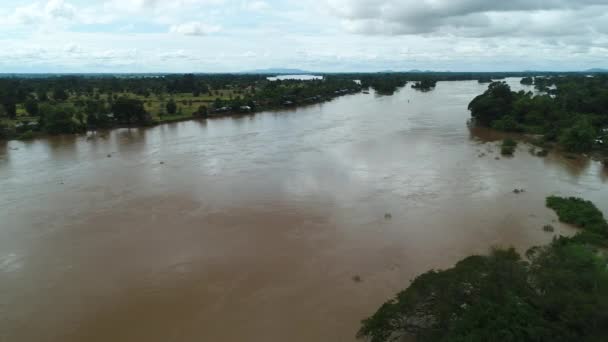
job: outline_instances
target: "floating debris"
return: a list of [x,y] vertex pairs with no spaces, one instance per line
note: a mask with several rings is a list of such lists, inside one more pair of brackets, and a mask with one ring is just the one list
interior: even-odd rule
[[107,158],[111,158],[113,156],[111,154],[107,154]]
[[544,225],[543,227],[543,231],[548,232],[554,232],[554,227],[551,225]]
[[356,275],[352,277],[352,279],[353,281],[358,283],[362,281],[362,278],[358,275]]
[[392,219],[392,214],[387,212],[388,213],[385,213],[384,217],[387,221],[388,220]]

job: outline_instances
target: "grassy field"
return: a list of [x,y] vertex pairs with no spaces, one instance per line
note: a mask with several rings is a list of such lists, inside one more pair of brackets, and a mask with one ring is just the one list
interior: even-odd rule
[[[124,96],[138,99],[144,102],[145,109],[151,114],[153,118],[159,122],[167,122],[181,120],[192,117],[192,114],[198,110],[199,106],[205,106],[210,108],[212,103],[217,99],[228,100],[245,95],[245,91],[237,91],[230,89],[211,90],[211,93],[201,94],[195,97],[192,93],[160,94],[152,94],[147,97],[128,92],[120,93],[114,93],[114,95],[119,97]],[[19,104],[17,107],[17,119],[11,120],[6,118],[0,119],[2,123],[6,123],[13,126],[19,122],[37,122],[39,117],[33,117],[28,115],[23,105]],[[172,115],[167,114],[165,107],[167,102],[172,99],[177,103],[177,110],[176,114]],[[75,104],[79,101],[85,101],[89,98],[86,96],[72,96],[65,102]],[[99,99],[108,99],[108,95],[102,94]]]

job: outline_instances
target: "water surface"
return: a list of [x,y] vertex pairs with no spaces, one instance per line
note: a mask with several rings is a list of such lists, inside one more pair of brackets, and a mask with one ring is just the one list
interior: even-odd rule
[[[143,129],[117,129],[92,137],[70,136],[0,144],[0,341],[148,341],[352,341],[361,320],[420,273],[432,268],[447,267],[471,253],[485,253],[492,246],[515,246],[521,250],[550,241],[553,235],[542,231],[544,223],[556,225],[556,233],[570,234],[573,230],[554,222],[556,215],[543,206],[548,194],[577,195],[595,201],[604,212],[608,212],[607,178],[600,164],[585,159],[571,160],[552,154],[543,159],[528,154],[528,146],[520,145],[513,159],[499,157],[495,132],[467,129],[467,103],[487,87],[476,82],[439,82],[435,91],[423,93],[405,87],[393,96],[349,95],[324,103],[288,111],[268,112],[248,116],[176,123]],[[514,187],[527,189],[524,194],[513,194]],[[509,79],[514,88],[520,88],[518,80]]]
[[267,79],[271,81],[282,80],[319,80],[323,79],[323,76],[304,74],[296,75],[298,74],[294,74],[292,75],[280,75],[271,77],[267,77]]

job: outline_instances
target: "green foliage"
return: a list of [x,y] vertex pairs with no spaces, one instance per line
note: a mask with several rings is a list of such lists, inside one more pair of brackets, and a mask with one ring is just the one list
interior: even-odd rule
[[8,122],[1,121],[0,119],[0,139],[10,139],[14,137],[16,133],[14,126],[10,125]]
[[198,117],[207,117],[208,115],[208,110],[206,106],[200,105],[197,110],[193,113],[193,116]]
[[510,138],[505,138],[507,139],[504,139],[501,145],[501,154],[507,156],[509,156],[513,155],[517,145],[516,141]]
[[18,139],[23,140],[29,140],[34,138],[35,136],[34,132],[30,130],[24,132],[18,136]]
[[76,113],[75,107],[67,104],[55,105],[44,104],[40,107],[41,123],[45,130],[47,132],[51,134],[62,134],[83,132],[86,128],[78,122],[74,117]]
[[514,250],[495,250],[488,256],[474,256],[465,259],[452,268],[442,271],[431,271],[417,277],[408,288],[381,306],[375,314],[363,321],[357,336],[373,342],[397,341],[405,335],[413,336],[420,341],[599,341],[606,334],[608,327],[608,272],[604,266],[606,260],[594,253],[593,249],[569,239],[561,238],[546,247],[536,247],[528,252],[530,263],[524,262]]
[[429,91],[435,88],[437,81],[433,79],[423,79],[423,80],[416,82],[412,85],[412,88],[417,90],[424,91]]
[[142,101],[137,99],[125,97],[120,97],[112,104],[112,110],[117,120],[122,123],[131,124],[136,123],[143,124],[147,124],[151,119],[149,115],[145,109]]
[[361,81],[364,88],[372,87],[378,94],[386,95],[390,95],[394,93],[397,89],[402,87],[407,84],[407,79],[402,75],[386,74],[374,75],[376,76],[367,75],[361,78]]
[[591,202],[576,198],[561,198],[553,196],[547,198],[547,205],[556,210],[562,221],[579,225],[585,230],[570,238],[558,237],[548,246],[532,248],[526,252],[527,263],[513,250],[495,250],[488,256],[471,256],[459,262],[452,268],[442,271],[430,271],[419,276],[406,289],[384,304],[370,317],[364,320],[356,336],[373,342],[398,341],[405,336],[413,336],[419,341],[460,341],[464,342],[501,341],[603,341],[608,334],[608,261],[603,253],[597,253],[596,246],[606,246],[606,222],[601,213]]
[[523,132],[524,128],[510,115],[506,115],[506,116],[496,120],[492,123],[492,128],[502,131],[509,132]]
[[[600,148],[602,144],[593,145],[596,139],[608,140],[608,136],[603,133],[598,136],[608,125],[608,76],[598,75],[592,78],[571,75],[566,77],[536,77],[533,81],[536,87],[541,93],[535,95],[531,92],[507,92],[508,86],[492,83],[487,91],[473,99],[469,105],[472,117],[481,125],[492,127],[501,131],[522,132],[534,134],[542,134],[547,142],[558,142],[569,152],[586,152],[596,148]],[[532,81],[532,77],[525,77],[521,82],[528,85]]]
[[94,129],[111,127],[115,119],[111,116],[105,100],[90,99],[85,102],[83,110],[86,115],[87,126]]
[[492,82],[484,94],[478,96],[472,100],[468,107],[476,121],[483,125],[491,126],[495,120],[498,120],[512,112],[514,96],[506,82]]
[[55,101],[59,101],[61,102],[65,101],[69,98],[69,94],[67,93],[65,89],[61,88],[56,88],[53,90],[53,94],[52,96]]
[[524,85],[530,85],[534,84],[534,79],[531,77],[525,77],[521,79],[520,83]]
[[173,115],[175,114],[177,110],[177,106],[174,100],[172,99],[171,99],[167,102],[166,106],[166,110],[169,115]]
[[16,103],[11,101],[6,101],[8,102],[1,103],[0,106],[2,106],[2,110],[0,110],[0,112],[4,113],[7,117],[11,119],[15,119],[17,114]]
[[591,150],[596,136],[595,130],[588,119],[584,117],[580,117],[572,127],[565,129],[559,139],[560,144],[569,152],[585,152]]
[[30,116],[37,116],[39,112],[39,107],[38,102],[35,98],[29,97],[24,104],[25,109]]
[[48,95],[46,90],[44,89],[38,89],[36,92],[36,96],[37,100],[41,102],[48,101]]
[[580,227],[593,233],[608,237],[608,225],[605,220],[601,211],[591,202],[580,198],[572,197],[566,198],[555,196],[551,196],[546,199],[546,207],[553,209],[557,214],[560,221]]

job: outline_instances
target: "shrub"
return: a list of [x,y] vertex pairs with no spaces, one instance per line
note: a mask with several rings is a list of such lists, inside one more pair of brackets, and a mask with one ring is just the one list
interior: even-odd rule
[[23,140],[29,140],[34,138],[34,132],[33,132],[30,130],[28,130],[19,135],[18,139]]
[[522,126],[516,122],[514,118],[510,115],[506,115],[506,116],[496,120],[492,123],[492,128],[496,129],[497,130],[508,132],[523,132],[524,130]]
[[517,145],[516,141],[510,138],[508,138],[503,140],[501,147],[501,154],[504,155],[509,156],[513,155]]
[[602,212],[591,202],[580,198],[572,197],[566,198],[555,196],[551,196],[546,199],[546,207],[553,209],[557,214],[560,221],[565,223],[572,224],[588,231],[604,236],[608,236],[608,225],[603,216]]

